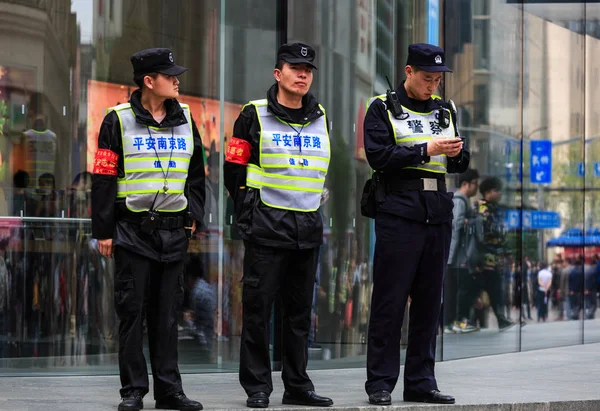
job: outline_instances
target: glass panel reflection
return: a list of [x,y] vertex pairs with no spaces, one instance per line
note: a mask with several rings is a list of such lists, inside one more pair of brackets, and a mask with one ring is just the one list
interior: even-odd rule
[[[184,305],[179,325],[181,371],[238,371],[241,324],[241,283],[244,245],[235,229],[234,206],[221,181],[223,155],[242,105],[263,95],[270,84],[279,40],[303,41],[316,47],[318,66],[312,91],[328,111],[334,150],[327,186],[330,195],[321,208],[325,229],[314,293],[309,355],[311,368],[364,366],[372,281],[373,225],[357,211],[363,186],[371,172],[364,156],[363,123],[367,99],[387,89],[386,75],[396,84],[403,79],[408,43],[426,41],[429,9],[424,4],[407,0],[356,0],[349,2],[305,0],[266,0],[185,0],[172,4],[164,0],[114,1],[64,0],[0,0],[0,190],[0,374],[32,373],[34,366],[45,372],[93,374],[117,373],[117,325],[113,302],[113,261],[101,258],[90,235],[90,188],[99,128],[107,108],[126,101],[135,89],[129,59],[133,52],[153,46],[170,47],[189,72],[181,77],[181,102],[189,104],[204,143],[207,180],[206,218],[190,244],[186,271]],[[478,177],[467,182],[476,195],[467,198],[468,208],[475,210],[484,180],[493,176],[501,181],[501,198],[487,231],[503,241],[489,253],[495,268],[487,276],[466,267],[449,267],[445,287],[445,308],[440,325],[438,356],[447,359],[599,341],[600,241],[600,114],[598,110],[599,79],[600,4],[587,2],[540,4],[499,0],[445,0],[441,39],[453,72],[438,91],[457,103],[460,134],[466,137]],[[447,186],[460,190],[460,180],[450,175]]]
[[520,6],[494,0],[482,2],[446,1],[446,49],[454,75],[445,77],[445,96],[454,100],[457,106],[459,130],[466,140],[471,153],[470,167],[478,172],[470,175],[450,176],[450,186],[455,186],[455,210],[463,209],[467,212],[461,222],[455,222],[454,229],[460,242],[450,247],[460,249],[457,261],[450,261],[445,280],[443,327],[444,349],[443,358],[448,359],[514,351],[519,350],[520,320],[519,304],[513,301],[514,272],[521,258],[521,236],[517,225],[504,224],[508,215],[520,212],[522,202],[521,193],[521,81],[518,70],[521,64],[522,16]]
[[600,85],[595,80],[600,73],[600,58],[595,51],[600,41],[600,4],[591,3],[586,5],[585,12],[586,19],[585,32],[586,36],[585,63],[585,160],[586,167],[585,180],[585,197],[584,212],[587,247],[585,252],[587,265],[584,269],[584,292],[585,304],[584,343],[600,342],[600,321],[598,317],[598,294],[600,290],[600,172],[600,115],[597,103]]
[[[581,315],[583,291],[582,249],[575,242],[576,247],[561,247],[565,243],[551,242],[553,238],[565,233],[579,235],[584,224],[584,179],[579,175],[578,164],[584,161],[583,150],[585,86],[585,39],[580,24],[574,24],[584,17],[584,4],[554,4],[544,8],[527,3],[524,7],[524,74],[523,95],[524,113],[523,136],[523,166],[524,170],[522,223],[523,227],[523,257],[521,269],[522,286],[521,293],[527,327],[523,329],[521,346],[524,350],[579,343],[582,337]],[[558,51],[562,47],[570,51],[566,54]]]

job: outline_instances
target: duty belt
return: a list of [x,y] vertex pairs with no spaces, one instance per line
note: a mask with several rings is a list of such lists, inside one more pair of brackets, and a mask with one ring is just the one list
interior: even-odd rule
[[[156,227],[158,229],[172,229],[183,228],[185,225],[185,216],[181,214],[173,213],[176,215],[170,215],[170,213],[159,213],[159,222]],[[140,225],[142,221],[148,214],[147,212],[141,212],[131,213],[133,212],[119,210],[117,214],[118,220],[126,222],[132,224]]]
[[446,184],[444,179],[428,178],[406,179],[392,179],[387,176],[389,178],[385,181],[385,185],[388,192],[409,191],[429,191],[446,192]]

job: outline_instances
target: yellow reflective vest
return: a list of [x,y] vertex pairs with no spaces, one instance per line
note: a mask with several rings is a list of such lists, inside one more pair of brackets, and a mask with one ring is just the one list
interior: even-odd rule
[[[396,119],[388,109],[387,111],[394,134],[396,144],[411,147],[420,144],[426,143],[435,138],[455,138],[455,130],[451,114],[450,117],[450,126],[444,129],[440,127],[438,119],[438,110],[425,113],[416,112],[402,106],[403,111],[408,115],[405,119]],[[445,154],[435,156],[431,156],[428,163],[412,166],[404,167],[407,169],[415,169],[438,173],[446,173],[447,169],[447,159]],[[368,106],[378,99],[385,101],[387,95],[381,95],[370,98]]]
[[162,128],[147,126],[137,123],[130,102],[108,109],[115,111],[119,119],[122,137],[124,161],[124,177],[118,180],[118,198],[125,198],[127,208],[131,211],[137,212],[148,211],[156,198],[154,205],[154,210],[165,212],[176,212],[184,210],[187,206],[187,199],[184,192],[190,162],[194,148],[192,125],[189,106],[181,104],[188,123],[176,127]]
[[330,159],[330,143],[325,112],[320,105],[323,116],[314,121],[304,125],[294,124],[289,125],[267,110],[268,102],[264,99],[249,102],[255,107],[261,131],[259,149],[259,165],[249,164],[247,170],[246,186],[259,189],[261,200],[265,205],[276,208],[304,212],[312,212],[319,208]]

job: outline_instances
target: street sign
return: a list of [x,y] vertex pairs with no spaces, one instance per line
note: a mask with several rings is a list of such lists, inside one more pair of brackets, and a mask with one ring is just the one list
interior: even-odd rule
[[520,228],[521,224],[521,211],[519,210],[507,210],[505,218],[505,224],[507,228],[511,229],[516,228]]
[[523,227],[526,228],[537,229],[541,229],[560,228],[561,223],[560,214],[556,212],[548,211],[523,211]]
[[530,143],[530,182],[534,184],[548,184],[552,182],[552,144],[550,140],[532,140]]
[[594,177],[600,177],[600,162],[596,162],[595,164],[594,162]]
[[522,227],[526,229],[541,229],[560,228],[561,222],[560,213],[549,211],[540,211],[526,210],[524,211],[512,209],[514,210],[507,210],[506,213],[504,223],[507,229],[512,229],[521,228],[521,221],[522,223]]
[[577,175],[580,177],[585,177],[585,163],[583,162],[579,162],[578,164],[577,171]]

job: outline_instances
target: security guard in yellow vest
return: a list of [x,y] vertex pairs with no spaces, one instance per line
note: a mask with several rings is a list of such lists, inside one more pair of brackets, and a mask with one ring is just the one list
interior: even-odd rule
[[274,298],[280,293],[283,309],[283,364],[282,377],[285,388],[283,403],[316,406],[328,406],[333,404],[331,399],[317,395],[307,372],[308,340],[313,292],[317,263],[318,248],[322,242],[323,232],[322,220],[318,212],[330,158],[330,145],[325,111],[309,91],[313,77],[315,51],[309,46],[298,42],[280,47],[274,72],[276,83],[268,90],[266,99],[252,101],[244,107],[234,126],[233,136],[228,145],[224,169],[225,183],[234,201],[238,232],[245,241],[243,284],[243,320],[240,359],[240,381],[248,396],[247,406],[257,408],[267,408],[272,388],[269,348],[269,324]]
[[175,65],[171,50],[159,48],[140,51],[131,57],[134,70],[134,80],[140,89],[133,92],[129,102],[110,109],[101,126],[95,159],[92,192],[92,236],[98,240],[99,251],[108,258],[115,257],[115,306],[119,319],[119,365],[122,388],[119,411],[139,410],[143,408],[142,399],[149,389],[146,361],[143,352],[143,323],[146,318],[156,409],[201,410],[203,405],[187,398],[183,392],[181,378],[178,368],[178,323],[177,312],[183,299],[183,279],[184,259],[189,243],[188,238],[204,215],[205,183],[202,142],[188,106],[177,101],[179,81],[177,77],[188,69]]
[[446,192],[445,173],[462,173],[467,169],[470,157],[457,133],[454,105],[443,102],[433,93],[441,81],[442,73],[452,71],[446,66],[444,52],[441,48],[427,44],[411,44],[405,69],[406,79],[398,89],[372,99],[365,118],[364,131],[366,157],[379,182],[379,195],[375,219],[376,242],[374,260],[374,286],[372,296],[368,337],[366,392],[372,405],[391,405],[391,394],[399,377],[401,327],[407,299],[411,297],[408,345],[404,377],[404,401],[454,403],[454,397],[439,393],[434,373],[435,346],[442,295],[442,286],[451,238],[452,208],[452,194]]

